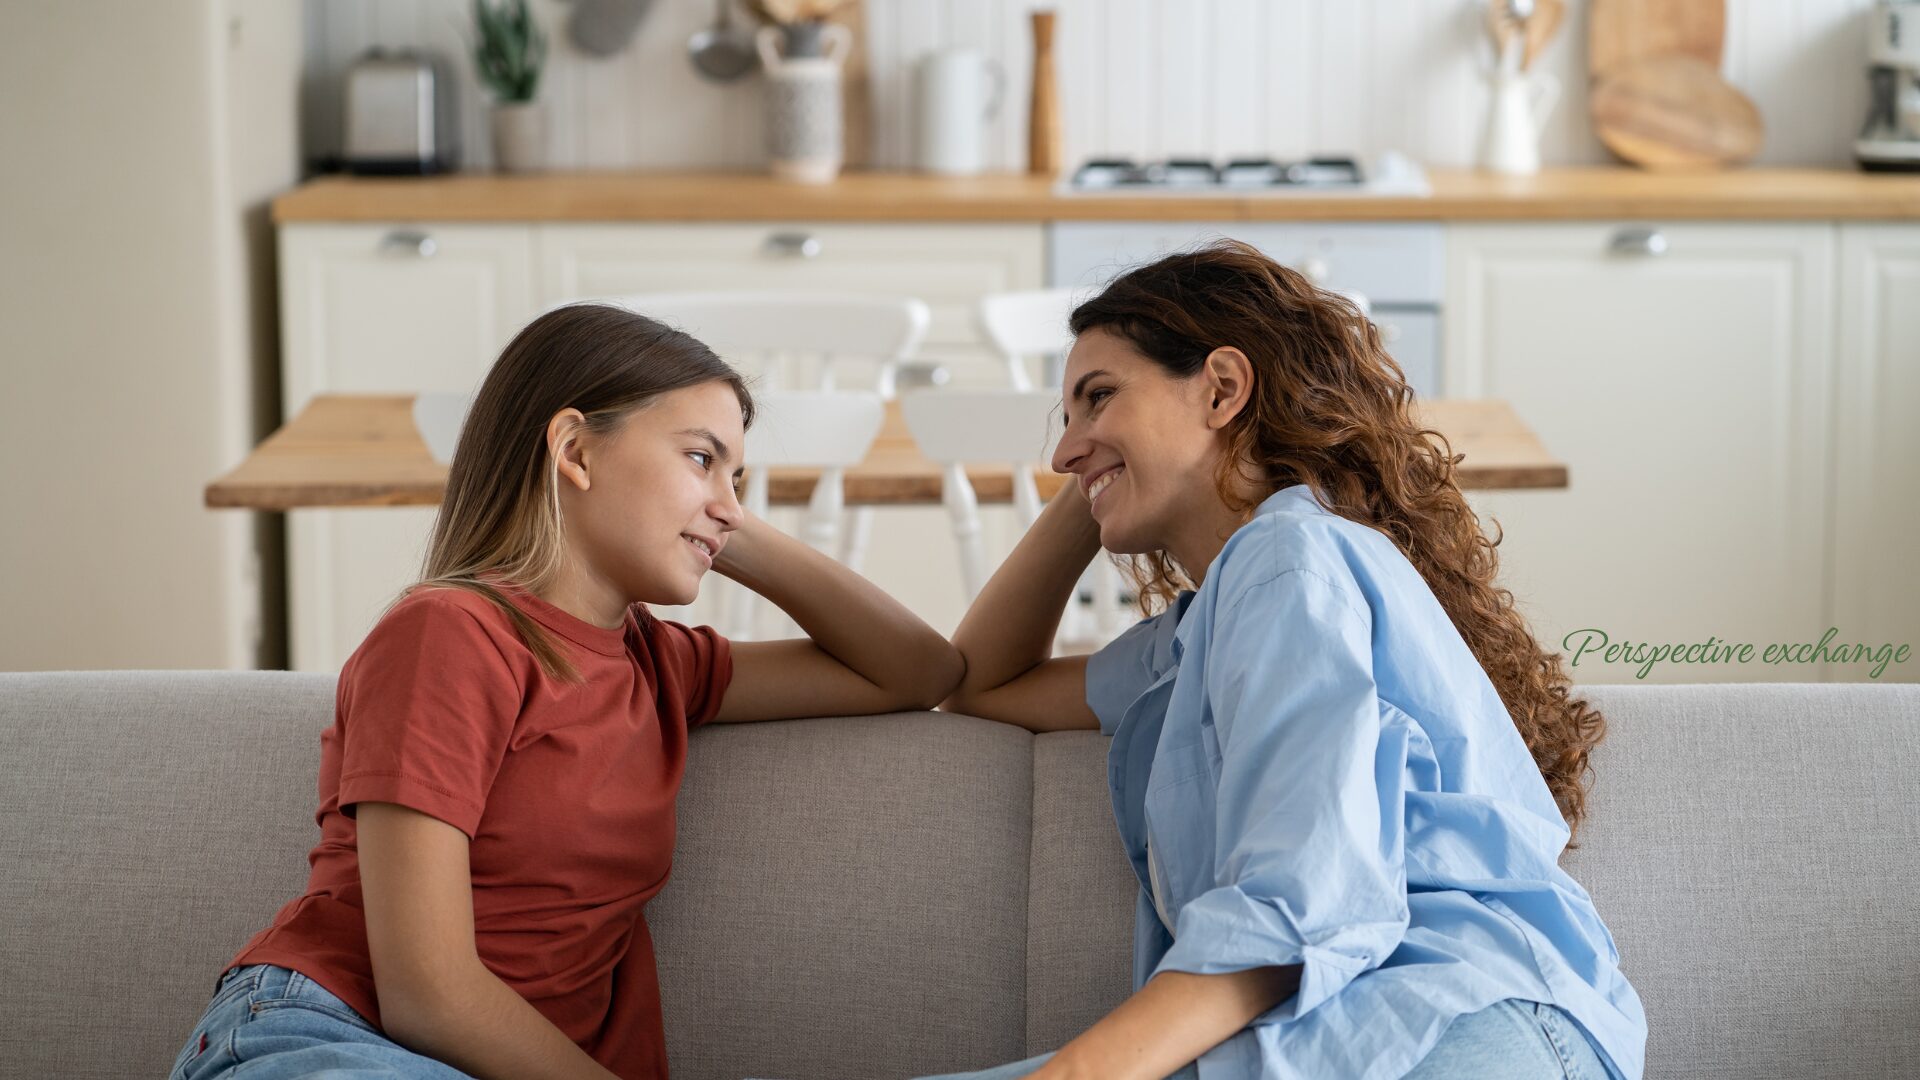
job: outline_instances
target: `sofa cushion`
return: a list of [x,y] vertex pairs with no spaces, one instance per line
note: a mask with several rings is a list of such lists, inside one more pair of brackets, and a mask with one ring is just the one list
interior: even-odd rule
[[1745,684],[1741,685],[1591,686],[1580,691],[1609,720],[1609,737],[1594,753],[1589,822],[1561,863],[1587,888],[1622,953],[1622,968],[1641,996],[1649,1018],[1648,1077],[1920,1077],[1920,745],[1920,684]]
[[82,1080],[163,1075],[210,997],[221,966],[307,882],[307,853],[317,841],[318,734],[333,718],[335,678],[326,675],[267,672],[80,672],[0,675],[0,747],[5,747],[4,805],[0,807],[0,902],[6,925],[0,948],[0,985],[6,986],[7,1022],[0,1029],[0,1074]]
[[1023,730],[969,716],[910,715],[708,726],[695,733],[681,799],[673,879],[647,909],[657,948],[670,1058],[676,1079],[709,1077],[897,1078],[992,1065],[1024,1057],[1026,921],[1032,780],[1032,737]]

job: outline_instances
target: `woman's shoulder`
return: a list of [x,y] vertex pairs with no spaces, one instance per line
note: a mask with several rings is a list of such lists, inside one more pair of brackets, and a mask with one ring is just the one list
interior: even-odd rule
[[1305,573],[1358,596],[1361,591],[1359,581],[1368,554],[1356,532],[1372,532],[1359,524],[1334,515],[1281,511],[1261,513],[1237,530],[1224,545],[1210,574],[1222,601],[1292,573]]

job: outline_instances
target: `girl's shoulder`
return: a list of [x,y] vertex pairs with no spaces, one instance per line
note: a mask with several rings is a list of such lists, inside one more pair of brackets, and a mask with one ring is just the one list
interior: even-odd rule
[[343,677],[352,668],[376,659],[382,666],[401,664],[428,667],[469,675],[491,670],[506,673],[517,683],[531,654],[514,629],[510,617],[488,598],[470,590],[441,586],[424,586],[409,590],[384,612],[343,669]]

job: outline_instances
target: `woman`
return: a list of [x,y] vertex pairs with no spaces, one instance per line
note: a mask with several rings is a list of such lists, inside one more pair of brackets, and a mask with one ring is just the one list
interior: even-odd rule
[[[954,637],[968,668],[947,708],[1042,730],[1095,727],[1112,737],[1109,773],[1120,836],[1139,879],[1133,997],[1059,1050],[976,1077],[1403,1077],[1639,1077],[1646,1033],[1642,1008],[1588,895],[1555,861],[1585,813],[1581,777],[1604,728],[1495,582],[1496,556],[1453,478],[1454,461],[1414,422],[1411,391],[1361,312],[1243,244],[1224,242],[1131,271],[1072,314],[1064,429],[1053,467],[1073,476],[978,598]],[[1081,569],[1100,548],[1134,557],[1144,606],[1164,607],[1091,657],[1048,658],[1055,626]]]
[[[231,960],[171,1075],[199,1080],[240,1071],[255,1080],[346,1070],[401,1077],[667,1077],[655,959],[642,908],[667,882],[689,729],[705,724],[932,707],[957,684],[961,661],[947,641],[857,575],[742,511],[735,492],[751,401],[740,378],[699,341],[621,308],[578,304],[541,315],[512,341],[489,373],[466,420],[426,559],[425,576],[388,610],[340,672],[335,723],[323,734],[311,883]],[[732,645],[711,630],[655,619],[643,605],[690,603],[710,568],[746,584],[788,611],[810,639]]]

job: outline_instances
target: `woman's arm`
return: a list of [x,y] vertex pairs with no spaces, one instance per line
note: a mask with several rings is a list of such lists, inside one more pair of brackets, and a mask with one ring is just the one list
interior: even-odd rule
[[481,962],[475,945],[468,839],[457,827],[413,809],[388,802],[356,803],[357,842],[369,949],[384,1032],[394,1041],[483,1080],[536,1077],[557,1080],[610,1080],[613,1076]]
[[1206,975],[1165,970],[1151,978],[1143,988],[1082,1034],[1066,1044],[1030,1077],[1042,1080],[1162,1080],[1249,1024],[1252,1020],[1296,992],[1300,973],[1299,964]]
[[941,708],[1018,725],[1037,731],[1100,727],[1098,719],[1086,702],[1085,657],[1049,659],[1061,615],[1083,570],[1100,549],[1098,528],[1078,484],[1070,482],[1060,489],[983,589],[955,633],[953,643],[965,660],[965,675]]
[[873,713],[931,708],[947,696],[963,674],[963,661],[954,646],[897,601],[853,571],[748,513],[742,526],[730,534],[715,561],[715,569],[775,603],[798,623],[808,639],[733,643],[733,676],[714,721],[729,722]]

